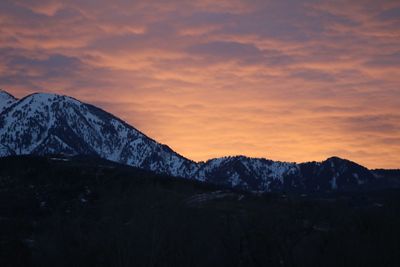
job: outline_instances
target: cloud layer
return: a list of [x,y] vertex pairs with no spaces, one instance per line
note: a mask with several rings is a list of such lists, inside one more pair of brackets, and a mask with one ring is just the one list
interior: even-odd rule
[[179,1],[73,0],[69,1],[51,0],[2,0],[0,4],[0,86],[19,97],[37,91],[67,94],[102,107],[115,114],[159,141],[167,144],[183,155],[196,160],[205,160],[211,157],[240,154],[289,161],[320,160],[333,155],[349,158],[371,167],[400,167],[400,26],[400,4],[396,1],[299,1],[291,0],[269,1]]

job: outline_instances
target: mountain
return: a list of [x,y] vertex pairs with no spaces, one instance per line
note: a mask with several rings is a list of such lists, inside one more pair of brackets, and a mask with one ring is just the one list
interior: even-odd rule
[[0,156],[34,154],[41,155],[54,154],[77,155],[75,154],[94,155],[113,161],[162,173],[166,173],[175,176],[189,177],[197,165],[193,162],[184,158],[173,151],[168,147],[154,141],[123,121],[108,113],[94,106],[83,103],[73,98],[54,94],[35,93],[17,101],[0,115]]
[[17,99],[16,98],[5,91],[1,89],[0,90],[0,113],[1,113],[7,108],[13,104],[13,103],[17,101]]
[[251,158],[243,156],[227,157],[212,159],[206,162],[197,163],[178,154],[168,147],[155,141],[120,119],[109,113],[92,105],[81,102],[71,97],[53,94],[35,93],[18,100],[8,93],[0,91],[0,106],[3,110],[0,114],[0,157],[15,155],[47,155],[51,154],[74,155],[89,155],[163,174],[197,180],[230,187],[253,191],[289,191],[310,192],[344,190],[350,190],[369,187],[379,179],[369,170],[353,162],[338,158],[330,158],[323,162],[312,162],[300,164],[274,161],[261,158]]
[[299,167],[297,164],[284,162],[274,161],[261,158],[251,158],[243,156],[236,156],[234,157],[227,157],[212,159],[203,164],[200,165],[196,175],[196,179],[228,187],[238,187],[246,190],[259,191],[270,191],[276,189],[281,189],[285,181],[291,177],[299,177],[300,173]]
[[[336,157],[332,157],[322,162],[294,163],[274,161],[261,158],[251,158],[242,156],[213,159],[208,161],[199,167],[196,178],[200,180],[228,187],[236,187],[247,190],[264,192],[265,191],[313,192],[346,191],[365,189],[371,189],[381,181],[386,179],[387,175],[382,175],[381,179],[377,179],[373,172],[362,166],[354,162]],[[394,180],[397,180],[399,176],[395,176]]]
[[377,182],[376,178],[370,170],[354,162],[336,157],[332,157],[322,162],[312,162],[299,164],[302,180],[303,187],[310,191],[322,191],[337,190],[337,189],[350,191],[356,188],[366,188],[371,187]]

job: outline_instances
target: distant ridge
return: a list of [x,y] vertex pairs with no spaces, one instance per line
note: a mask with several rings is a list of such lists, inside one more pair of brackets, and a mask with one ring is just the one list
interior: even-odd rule
[[0,157],[12,155],[45,155],[52,154],[75,155],[92,155],[116,162],[160,173],[253,191],[297,191],[301,192],[320,191],[356,190],[373,186],[378,178],[370,170],[356,163],[336,157],[330,158],[322,162],[295,163],[274,161],[261,158],[251,158],[244,156],[223,157],[197,163],[178,154],[168,147],[155,141],[120,119],[102,109],[67,96],[43,93],[35,93],[18,100],[4,90],[0,90]]

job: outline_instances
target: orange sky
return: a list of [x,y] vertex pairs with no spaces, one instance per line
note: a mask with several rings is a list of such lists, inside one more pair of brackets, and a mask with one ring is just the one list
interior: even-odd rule
[[369,167],[400,168],[400,5],[398,1],[297,1],[292,0],[270,1],[131,1],[79,0],[63,1],[5,0],[0,2],[0,87],[18,97],[37,91],[66,94],[99,106],[120,117],[153,138],[168,145],[181,154],[195,160],[204,160],[214,157],[239,154],[285,161],[298,161],[321,160],[333,155],[351,159]]

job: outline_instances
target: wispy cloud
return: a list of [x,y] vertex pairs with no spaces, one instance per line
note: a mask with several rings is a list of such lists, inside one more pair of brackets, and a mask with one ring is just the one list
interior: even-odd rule
[[317,1],[311,0],[255,1],[143,1],[115,1],[5,0],[0,2],[0,86],[20,97],[35,90],[67,94],[98,105],[116,114],[154,138],[168,144],[182,154],[197,160],[230,154],[242,154],[294,161],[319,160],[334,154],[352,159],[371,167],[400,167],[400,144],[398,139],[400,120],[400,49],[400,4],[396,1]]

